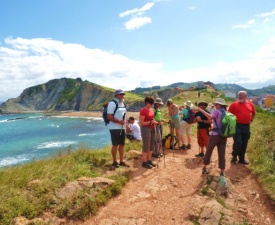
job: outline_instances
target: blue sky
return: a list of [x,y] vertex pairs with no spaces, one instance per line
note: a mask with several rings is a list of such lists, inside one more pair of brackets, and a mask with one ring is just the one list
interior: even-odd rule
[[177,82],[210,81],[217,83],[235,83],[249,89],[253,89],[275,84],[275,1],[267,0],[155,0],[151,1],[135,0],[28,0],[0,0],[0,100],[5,100],[19,96],[25,88],[46,82],[52,79],[65,77],[72,78],[80,78],[115,89],[121,88],[125,90],[156,85],[167,85]]

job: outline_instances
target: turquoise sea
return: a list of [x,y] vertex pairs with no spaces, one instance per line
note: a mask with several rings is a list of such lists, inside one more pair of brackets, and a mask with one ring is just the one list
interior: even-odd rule
[[49,116],[42,114],[12,114],[8,115],[0,115],[0,167],[10,166],[18,164],[26,163],[30,161],[45,158],[52,155],[57,155],[60,149],[67,149],[70,145],[73,151],[82,146],[86,147],[89,149],[97,149],[111,144],[109,131],[101,118],[67,117],[59,117]]

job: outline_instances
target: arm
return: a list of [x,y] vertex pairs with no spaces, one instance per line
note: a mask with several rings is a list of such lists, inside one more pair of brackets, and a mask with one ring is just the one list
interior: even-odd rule
[[115,123],[117,123],[121,125],[124,125],[124,120],[121,120],[115,119],[113,115],[111,114],[107,114],[107,118],[111,121]]
[[[202,113],[206,116],[208,120],[207,121],[212,121],[212,117],[211,114],[208,113],[202,109],[198,107],[197,110]],[[211,123],[212,122],[210,122],[210,123]]]

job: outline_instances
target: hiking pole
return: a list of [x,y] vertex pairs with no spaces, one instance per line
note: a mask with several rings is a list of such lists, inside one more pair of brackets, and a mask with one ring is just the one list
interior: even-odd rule
[[[123,125],[121,127],[120,134],[121,136],[122,132]],[[126,113],[124,113],[123,118],[123,122],[125,119],[125,117]]]
[[164,167],[165,168],[166,168],[165,155],[165,149],[164,151],[165,148],[163,144],[162,145],[163,153]]

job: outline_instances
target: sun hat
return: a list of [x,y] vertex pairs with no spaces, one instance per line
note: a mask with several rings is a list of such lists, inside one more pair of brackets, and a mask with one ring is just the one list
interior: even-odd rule
[[156,104],[164,105],[163,104],[162,99],[160,98],[156,98],[155,103]]
[[115,91],[114,96],[121,94],[125,95],[126,94],[122,91],[124,90],[119,89]]
[[208,103],[204,101],[202,101],[198,103],[198,107],[200,105],[206,105],[207,108],[208,104]]
[[191,108],[192,106],[193,108],[193,105],[190,100],[188,100],[183,104]]
[[217,98],[215,102],[212,104],[218,104],[227,106],[226,105],[225,100],[221,98]]

